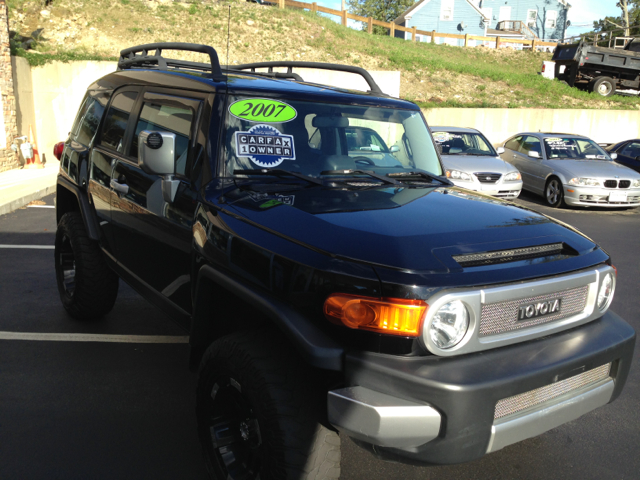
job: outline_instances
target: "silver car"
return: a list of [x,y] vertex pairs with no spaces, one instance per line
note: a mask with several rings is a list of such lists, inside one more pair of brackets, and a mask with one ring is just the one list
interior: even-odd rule
[[517,198],[523,187],[521,176],[517,169],[502,160],[499,156],[500,148],[497,153],[492,145],[478,130],[470,128],[431,126],[431,132],[440,150],[447,177],[456,185],[471,190],[502,198],[513,199]]
[[525,189],[543,196],[550,207],[560,207],[564,204],[574,206],[634,207],[640,205],[640,174],[615,162],[616,154],[610,155],[592,140],[583,136],[557,133],[524,132],[516,135],[504,142],[504,151],[500,156],[519,170],[522,175]]

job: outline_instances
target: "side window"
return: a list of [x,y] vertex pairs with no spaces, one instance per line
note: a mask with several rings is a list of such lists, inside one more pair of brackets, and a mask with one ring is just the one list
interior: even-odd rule
[[522,136],[517,136],[510,140],[505,144],[505,148],[515,151],[518,151],[520,147],[520,141],[522,140]]
[[542,157],[541,144],[540,140],[536,137],[532,136],[526,136],[522,142],[520,152],[528,156],[530,152],[537,152],[541,158]]
[[97,130],[104,111],[104,106],[95,98],[88,97],[87,102],[87,108],[79,123],[76,140],[78,142],[85,145],[89,145],[93,139]]
[[102,131],[101,140],[101,145],[109,147],[121,153],[123,152],[123,147],[124,137],[128,121],[137,96],[137,92],[124,92],[116,94],[107,113]]
[[186,171],[188,150],[192,123],[194,118],[194,113],[190,108],[173,106],[166,105],[147,100],[143,104],[139,119],[137,123],[130,149],[129,155],[137,158],[138,154],[138,134],[144,130],[158,130],[176,134],[176,147],[175,151],[176,171],[177,174],[184,175]]
[[622,155],[634,158],[638,156],[640,156],[640,143],[636,142],[631,142],[622,150],[621,155]]
[[84,98],[82,103],[79,109],[73,125],[71,131],[71,135],[77,135],[77,132],[82,119],[86,113],[87,109],[88,109],[91,102],[91,99],[88,93],[87,93]]

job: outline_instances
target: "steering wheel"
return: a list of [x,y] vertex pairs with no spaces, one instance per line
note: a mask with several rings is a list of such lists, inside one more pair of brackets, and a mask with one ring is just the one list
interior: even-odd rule
[[374,166],[376,165],[375,162],[368,158],[364,156],[358,156],[354,157],[354,163],[366,164]]

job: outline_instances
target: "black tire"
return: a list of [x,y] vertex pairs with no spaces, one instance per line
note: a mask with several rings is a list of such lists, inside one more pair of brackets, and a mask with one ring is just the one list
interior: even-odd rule
[[80,320],[97,319],[107,314],[113,308],[118,292],[118,276],[109,268],[104,259],[103,254],[97,242],[90,239],[87,235],[81,215],[77,212],[70,212],[63,215],[58,225],[55,242],[55,266],[58,289],[64,307],[73,318]]
[[322,425],[326,418],[326,392],[321,372],[312,370],[296,355],[282,338],[264,329],[235,333],[217,340],[208,348],[201,363],[196,406],[198,429],[206,465],[210,478],[224,480],[284,480],[289,479],[304,480],[338,479],[340,475],[340,439],[337,433]]
[[563,188],[562,183],[559,178],[555,177],[551,177],[547,182],[545,186],[544,195],[545,200],[548,206],[555,208],[561,208],[564,204],[564,192]]
[[590,84],[591,91],[601,96],[605,97],[609,97],[616,93],[616,82],[610,77],[598,77]]

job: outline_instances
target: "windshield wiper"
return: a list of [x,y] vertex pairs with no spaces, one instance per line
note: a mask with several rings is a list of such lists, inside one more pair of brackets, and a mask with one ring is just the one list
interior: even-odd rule
[[344,174],[342,175],[360,174],[364,174],[381,181],[385,184],[391,184],[396,185],[401,183],[397,181],[382,175],[376,174],[375,172],[367,170],[329,170],[321,172],[321,175],[336,175]]
[[295,172],[289,171],[282,169],[271,169],[249,170],[245,170],[237,169],[233,171],[234,175],[261,176],[275,176],[277,177],[290,176],[307,181],[307,182],[322,186],[323,184],[322,180],[317,179],[313,177]]
[[416,176],[428,179],[437,181],[445,185],[453,186],[454,184],[449,180],[445,177],[442,177],[427,173],[428,172],[414,171],[410,172],[404,172],[390,173],[386,175],[389,177],[400,177],[407,180],[407,177],[414,177]]

